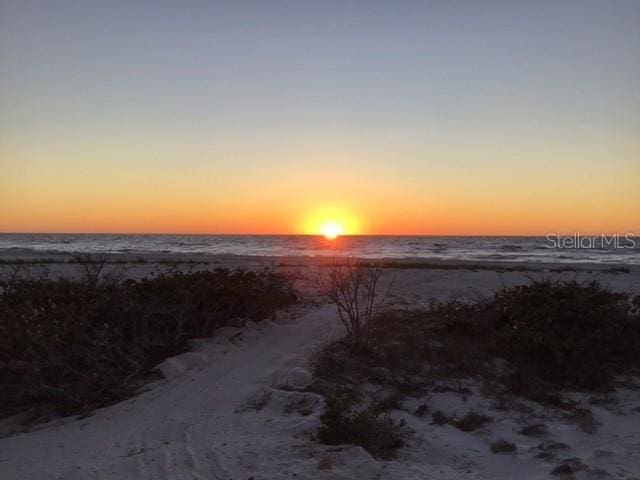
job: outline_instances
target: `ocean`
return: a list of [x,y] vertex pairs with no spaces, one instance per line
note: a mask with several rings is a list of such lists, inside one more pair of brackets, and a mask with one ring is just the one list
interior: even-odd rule
[[88,234],[15,234],[0,234],[0,252],[10,250],[27,250],[45,252],[102,252],[142,254],[147,253],[196,253],[271,256],[346,256],[366,258],[464,260],[532,261],[570,263],[583,262],[640,265],[640,238],[628,236],[612,237],[579,237],[575,235],[562,237],[466,236],[343,236],[331,241],[322,237],[303,235],[228,235]]

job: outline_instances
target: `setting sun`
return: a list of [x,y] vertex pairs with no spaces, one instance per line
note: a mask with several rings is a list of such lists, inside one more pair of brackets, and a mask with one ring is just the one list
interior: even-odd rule
[[329,240],[333,240],[339,236],[348,235],[357,235],[361,233],[363,226],[360,215],[359,215],[346,205],[329,204],[316,207],[306,213],[304,220],[299,223],[298,231],[304,234],[311,235],[320,235]]
[[335,222],[327,222],[321,226],[321,233],[327,240],[332,240],[336,238],[343,233],[343,228],[339,223]]

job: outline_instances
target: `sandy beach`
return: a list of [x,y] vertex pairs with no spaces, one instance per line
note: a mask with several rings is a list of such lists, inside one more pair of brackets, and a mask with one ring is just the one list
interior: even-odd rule
[[486,1],[270,1],[104,2],[0,0],[0,480],[640,480],[640,11],[640,0]]
[[[434,426],[410,413],[421,400],[412,399],[393,415],[404,419],[414,434],[392,461],[378,461],[360,447],[319,445],[314,438],[323,408],[323,397],[305,390],[311,381],[309,359],[321,346],[343,334],[333,306],[306,301],[272,320],[248,324],[243,328],[222,327],[213,338],[192,340],[192,351],[166,360],[158,367],[164,378],[146,385],[138,396],[79,418],[64,418],[27,428],[10,419],[3,421],[0,443],[0,478],[13,480],[68,479],[310,479],[329,478],[358,479],[475,479],[546,478],[556,465],[539,454],[542,443],[560,448],[563,459],[577,458],[589,466],[573,478],[636,478],[640,471],[640,392],[631,389],[619,391],[614,403],[591,406],[598,423],[597,433],[585,433],[552,409],[523,401],[518,410],[500,410],[470,381],[466,395],[445,392],[433,395],[430,401],[445,410],[462,412],[471,409],[490,413],[495,420],[489,427],[469,435],[449,426]],[[640,294],[640,269],[608,265],[491,264],[407,261],[384,270],[384,282],[393,282],[391,302],[400,307],[425,307],[432,299],[483,299],[500,287],[529,282],[533,277],[585,281],[596,280],[614,290]],[[331,259],[174,255],[113,256],[113,268],[126,267],[126,275],[139,277],[177,262],[177,268],[258,267],[271,266],[296,274],[298,287],[313,301],[309,275]],[[48,268],[51,275],[73,275],[74,268],[63,255],[15,252],[1,255],[2,269],[19,262],[32,262],[30,268]],[[492,454],[488,444],[498,438],[507,438],[518,446],[517,453],[505,455]],[[530,423],[544,423],[548,430],[542,438],[519,435],[517,430]]]

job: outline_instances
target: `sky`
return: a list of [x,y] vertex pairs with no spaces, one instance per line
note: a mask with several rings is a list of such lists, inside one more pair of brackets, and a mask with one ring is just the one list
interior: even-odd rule
[[60,1],[0,0],[0,232],[317,233],[328,221],[337,224],[345,234],[545,235],[550,232],[640,233],[640,1],[303,1]]

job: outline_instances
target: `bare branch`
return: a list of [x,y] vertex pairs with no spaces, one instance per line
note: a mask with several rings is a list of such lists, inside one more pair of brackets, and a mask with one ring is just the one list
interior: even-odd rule
[[393,281],[382,296],[377,295],[383,270],[379,265],[366,265],[348,260],[344,263],[337,263],[328,267],[321,268],[317,275],[315,283],[321,296],[327,301],[335,305],[337,309],[339,319],[345,327],[348,340],[354,343],[361,344],[367,343],[371,320],[386,303]]
[[96,286],[105,267],[110,259],[110,253],[104,253],[101,254],[85,252],[68,253],[72,263],[76,263],[78,265],[80,273],[84,278],[89,286]]

